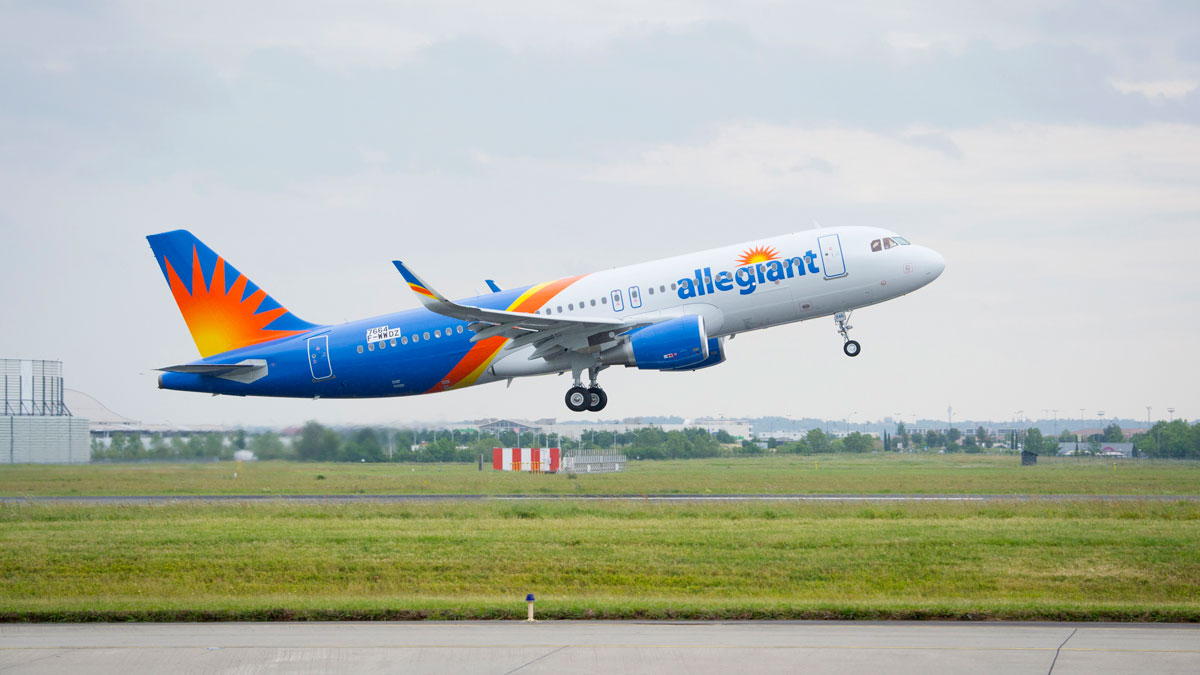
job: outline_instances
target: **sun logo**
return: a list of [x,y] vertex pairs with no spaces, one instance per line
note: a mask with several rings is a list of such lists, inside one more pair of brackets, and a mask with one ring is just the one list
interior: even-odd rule
[[759,246],[744,251],[738,261],[738,266],[742,266],[779,259],[778,253],[775,248],[766,246]]
[[225,281],[225,264],[223,258],[217,257],[210,283],[206,284],[198,255],[193,247],[192,280],[190,293],[169,261],[164,258],[170,288],[202,357],[207,357],[227,351],[301,333],[305,331],[266,330],[266,326],[287,312],[287,308],[279,307],[261,312],[256,311],[268,295],[260,288],[243,299],[248,280],[241,273],[227,292]]

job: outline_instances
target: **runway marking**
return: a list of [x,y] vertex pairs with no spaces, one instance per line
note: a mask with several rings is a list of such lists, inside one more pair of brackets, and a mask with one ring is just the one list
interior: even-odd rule
[[[924,650],[985,652],[1056,651],[1091,653],[1163,653],[1200,654],[1200,650],[1178,649],[1069,648],[1055,647],[1022,647],[914,646],[886,645],[877,646],[861,645],[760,645],[756,646],[727,644],[524,644],[499,644],[469,645],[422,644],[418,645],[330,645],[308,644],[302,646],[280,645],[242,645],[217,647],[194,645],[137,646],[131,645],[87,646],[0,647],[0,651],[89,650],[193,649],[200,650],[305,649],[376,649],[399,650],[426,649],[553,649],[559,651],[568,647],[578,648],[619,649],[732,649],[755,650],[833,650],[838,649],[926,651]],[[554,653],[550,652],[539,659]]]

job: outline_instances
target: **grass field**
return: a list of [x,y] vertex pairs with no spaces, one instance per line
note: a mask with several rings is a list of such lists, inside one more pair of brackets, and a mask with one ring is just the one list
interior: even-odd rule
[[702,460],[633,462],[623,474],[582,475],[575,481],[560,475],[517,474],[462,464],[324,464],[281,462],[246,462],[236,479],[232,462],[201,464],[108,464],[73,466],[0,465],[0,496],[291,494],[491,494],[790,493],[923,494],[950,493],[979,494],[1075,494],[1200,495],[1200,462],[1169,460],[1112,460],[1047,457],[1032,467],[1020,467],[1018,458],[1010,455],[871,455],[791,456]]
[[498,503],[298,505],[280,503],[119,506],[22,503],[0,504],[0,620],[520,618],[525,592],[536,593],[542,618],[977,618],[1200,621],[1200,504],[1192,502],[1133,502],[922,503],[891,505],[660,505],[641,503]]

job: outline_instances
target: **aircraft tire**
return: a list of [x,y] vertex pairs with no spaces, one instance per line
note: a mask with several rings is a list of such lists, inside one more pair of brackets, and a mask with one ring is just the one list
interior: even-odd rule
[[566,394],[565,399],[567,407],[574,412],[581,412],[587,409],[591,399],[588,390],[582,387],[571,387]]
[[597,387],[588,389],[589,397],[589,404],[586,409],[591,412],[598,412],[602,410],[606,407],[608,398],[605,392],[601,389]]
[[850,340],[845,342],[843,350],[846,355],[850,357],[857,357],[861,352],[861,346],[856,340]]

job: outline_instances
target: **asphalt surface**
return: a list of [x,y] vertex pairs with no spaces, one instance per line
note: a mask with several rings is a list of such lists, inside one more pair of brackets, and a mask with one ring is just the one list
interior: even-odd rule
[[887,673],[891,675],[927,675],[946,672],[1046,674],[1200,673],[1200,625],[1024,623],[798,622],[669,623],[663,622],[555,622],[527,624],[523,622],[114,624],[0,624],[0,671],[7,673],[112,673],[173,672],[196,673],[545,673],[754,673]]
[[700,503],[705,502],[994,502],[1017,501],[1200,501],[1200,495],[1144,495],[1016,494],[586,494],[582,495],[482,494],[375,495],[355,494],[323,495],[253,495],[152,495],[90,496],[18,496],[0,497],[0,503],[25,502],[51,502],[97,504],[157,504],[179,502],[421,502],[484,501],[615,501]]

